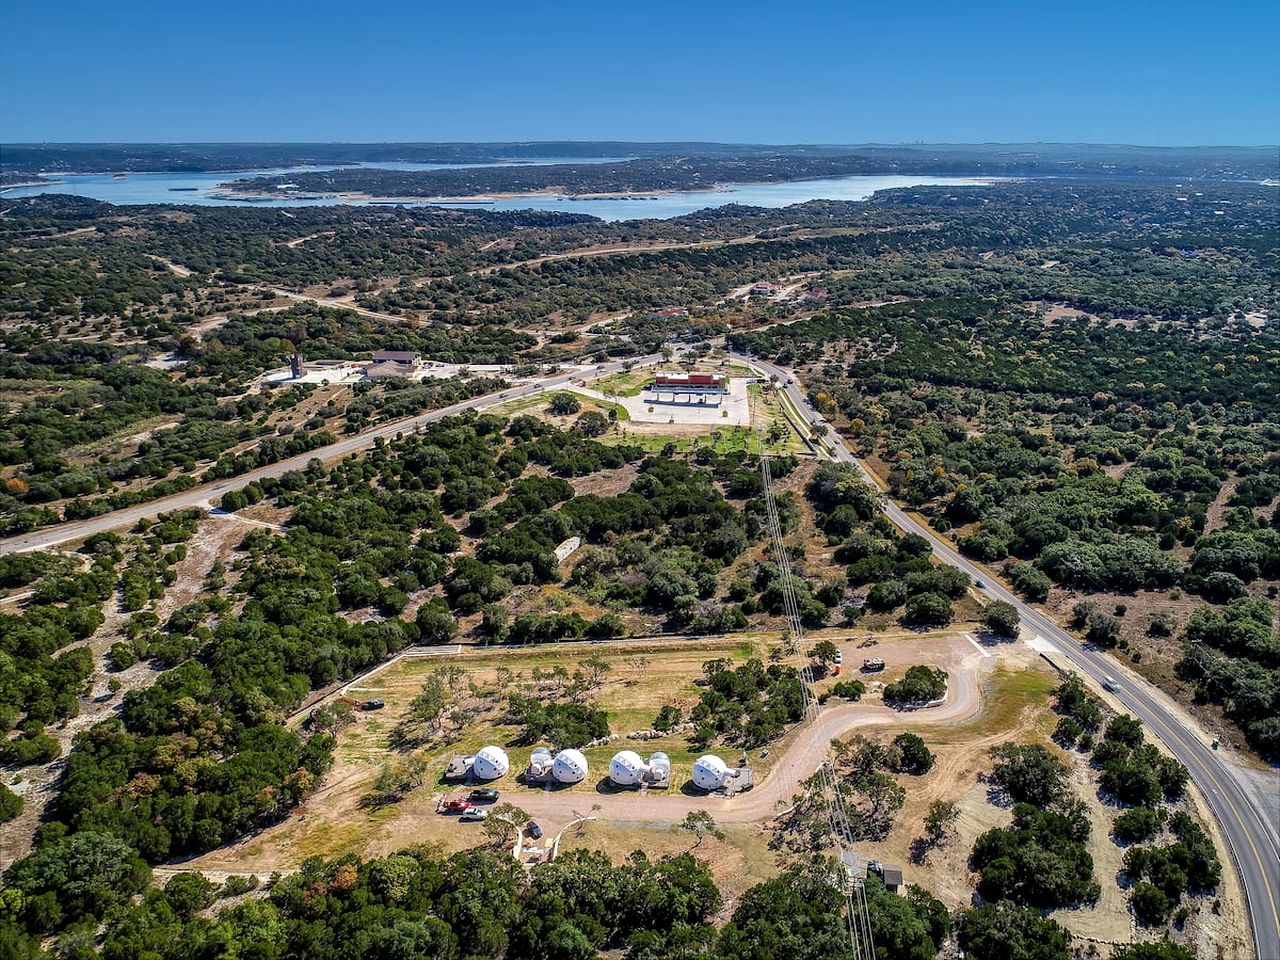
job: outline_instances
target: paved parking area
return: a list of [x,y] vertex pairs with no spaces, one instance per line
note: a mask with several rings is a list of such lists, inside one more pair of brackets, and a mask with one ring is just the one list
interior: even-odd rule
[[750,398],[747,378],[734,378],[729,380],[728,394],[713,393],[676,393],[645,388],[636,396],[608,396],[589,388],[576,388],[577,392],[607,402],[616,402],[625,408],[631,421],[638,423],[659,423],[696,424],[710,426],[749,426],[751,422]]

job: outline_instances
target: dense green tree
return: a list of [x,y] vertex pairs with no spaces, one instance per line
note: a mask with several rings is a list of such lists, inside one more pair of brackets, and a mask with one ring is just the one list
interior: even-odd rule
[[1006,902],[987,905],[961,913],[958,923],[959,942],[966,955],[977,960],[1069,960],[1070,934],[1056,922],[1030,907],[1019,907]]
[[989,604],[983,611],[983,621],[986,627],[992,631],[997,637],[1012,639],[1018,636],[1020,625],[1020,616],[1016,607],[1009,603],[1002,601],[996,601]]
[[150,879],[150,870],[133,849],[114,837],[86,830],[40,846],[29,856],[14,863],[4,874],[6,886],[22,893],[26,900],[23,916],[35,931],[49,931],[86,917],[100,917],[145,887]]
[[1037,744],[1003,744],[991,750],[995,764],[989,776],[990,781],[1018,802],[1046,808],[1064,795],[1067,767],[1044,746]]

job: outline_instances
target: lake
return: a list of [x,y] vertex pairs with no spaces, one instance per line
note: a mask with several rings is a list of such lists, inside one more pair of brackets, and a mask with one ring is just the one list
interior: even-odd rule
[[[718,190],[689,191],[628,198],[590,199],[544,196],[438,205],[451,207],[506,211],[530,209],[588,214],[609,221],[650,218],[665,219],[731,203],[761,207],[776,208],[817,199],[862,201],[878,190],[918,186],[978,186],[991,181],[977,178],[888,175],[884,176],[855,176],[772,183],[732,184]],[[5,189],[1,194],[7,199],[51,193],[77,195],[120,205],[143,204],[170,204],[244,206],[317,206],[368,202],[325,199],[234,200],[217,194],[221,187],[231,181],[247,177],[335,169],[327,166],[207,173],[173,172],[144,172],[116,175],[108,173],[55,175],[60,182],[46,185]],[[365,163],[364,167],[400,170],[423,170],[457,168],[457,164],[398,163]],[[550,158],[529,162],[543,164],[585,161]],[[617,162],[618,158],[602,158],[588,162]]]

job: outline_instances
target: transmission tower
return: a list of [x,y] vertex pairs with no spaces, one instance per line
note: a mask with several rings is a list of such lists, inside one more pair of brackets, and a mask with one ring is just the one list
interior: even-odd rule
[[[854,850],[854,839],[838,778],[823,752],[818,764],[824,808],[833,836],[840,849],[841,873],[836,882],[845,896],[847,927],[853,960],[876,960],[865,887],[865,877],[858,869],[859,859]],[[783,539],[783,530],[774,493],[769,460],[763,430],[759,432],[761,469],[767,524],[779,573],[787,631],[787,648],[792,652],[799,650],[804,641],[804,629],[796,597],[789,558]],[[800,673],[805,722],[816,721],[819,707],[808,686],[813,680],[811,651],[803,651],[805,661]]]

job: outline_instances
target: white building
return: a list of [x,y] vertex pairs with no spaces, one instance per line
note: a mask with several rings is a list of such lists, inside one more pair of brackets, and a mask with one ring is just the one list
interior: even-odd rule
[[505,751],[499,747],[490,745],[482,748],[475,756],[473,760],[472,769],[475,776],[483,780],[491,780],[500,778],[506,775],[510,766],[509,759]]
[[561,751],[555,756],[552,767],[552,776],[558,782],[564,784],[571,784],[580,782],[587,776],[588,766],[586,758],[578,749],[567,749]]
[[717,790],[724,786],[731,774],[728,766],[721,758],[715,755],[704,755],[694,762],[692,770],[692,778],[694,783],[698,788],[709,791]]

